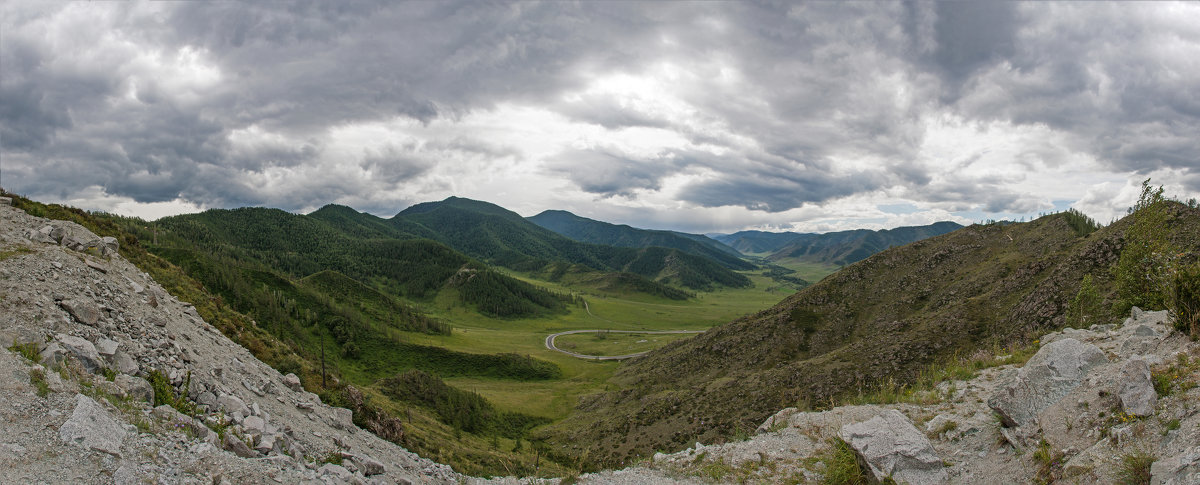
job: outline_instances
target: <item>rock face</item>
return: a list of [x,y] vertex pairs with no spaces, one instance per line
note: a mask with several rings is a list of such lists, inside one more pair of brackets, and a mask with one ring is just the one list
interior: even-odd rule
[[946,481],[946,474],[943,470],[943,462],[926,437],[902,414],[895,410],[889,410],[866,421],[847,425],[841,428],[839,435],[857,454],[861,463],[866,464],[877,483],[889,477],[899,483],[909,483],[913,485],[938,484]]
[[1040,349],[1001,391],[988,400],[988,405],[1000,415],[1005,425],[1009,427],[1036,426],[1038,415],[1042,410],[1058,401],[1080,385],[1090,369],[1108,362],[1103,352],[1097,346],[1082,343],[1073,338],[1065,338],[1046,345]]
[[[178,301],[146,274],[121,257],[118,240],[101,238],[75,223],[36,218],[10,206],[0,206],[0,251],[26,247],[18,256],[0,259],[0,356],[0,483],[457,483],[474,481],[354,426],[349,410],[330,407],[263,363],[201,318],[194,306]],[[157,385],[196,401],[152,408]],[[348,466],[322,477],[318,472],[321,459],[342,452]],[[37,354],[7,350],[14,343],[34,343]]]
[[110,416],[108,412],[89,396],[77,395],[75,408],[71,416],[59,429],[59,435],[63,441],[89,449],[115,455],[119,455],[126,432],[121,425]]
[[1145,360],[1140,358],[1135,358],[1127,361],[1121,367],[1121,385],[1119,396],[1122,407],[1127,414],[1138,416],[1149,416],[1153,414],[1157,398],[1151,379],[1151,374],[1149,366]]

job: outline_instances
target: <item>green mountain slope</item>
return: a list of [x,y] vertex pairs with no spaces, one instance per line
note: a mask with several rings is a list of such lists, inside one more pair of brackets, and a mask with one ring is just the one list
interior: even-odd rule
[[754,265],[742,259],[737,251],[707,237],[670,231],[638,229],[627,225],[617,225],[581,217],[567,211],[555,210],[548,210],[527,219],[531,222],[576,241],[593,244],[635,248],[660,247],[677,249],[686,253],[711,259],[730,269],[739,270],[747,270],[754,269]]
[[[395,239],[406,235],[372,216],[333,206],[328,206],[310,216],[297,215],[274,209],[251,208],[216,210],[161,219],[157,224],[162,233],[159,238],[165,248],[193,248],[237,260],[250,260],[294,278],[301,278],[327,270],[332,270],[396,296],[419,300],[429,298],[456,281],[469,288],[468,292],[460,292],[466,304],[479,306],[484,313],[497,316],[515,316],[558,311],[563,308],[562,298],[537,289],[526,283],[491,272],[487,267],[439,243],[425,239]],[[485,278],[457,281],[453,277],[465,270],[490,275]]]
[[490,263],[524,271],[540,271],[557,262],[581,265],[602,272],[625,272],[662,283],[675,284],[691,289],[707,289],[717,285],[736,287],[749,285],[749,280],[711,259],[674,249],[661,247],[631,248],[581,243],[534,224],[517,214],[490,203],[452,197],[442,201],[418,204],[399,213],[390,222],[398,229],[412,232],[429,231],[432,238],[468,255]]
[[816,234],[803,234],[788,232],[772,232],[753,230],[741,231],[731,234],[714,234],[710,237],[744,254],[770,254],[792,242],[801,236],[816,236]]
[[[702,335],[664,347],[624,366],[613,380],[621,389],[584,398],[573,415],[544,433],[563,453],[589,457],[599,464],[612,464],[661,451],[677,451],[697,441],[711,443],[751,429],[776,410],[801,403],[826,403],[889,381],[910,382],[932,362],[1026,339],[1066,324],[1069,304],[1088,274],[1107,302],[1092,311],[1111,313],[1116,296],[1111,271],[1125,244],[1128,218],[1095,232],[1077,230],[1071,214],[1055,214],[1028,223],[977,225],[878,253],[796,293],[771,309],[714,328]],[[1185,260],[1200,254],[1200,210],[1173,203],[1167,228]]]
[[859,230],[838,232],[800,238],[777,250],[766,258],[771,261],[778,261],[790,258],[811,262],[826,262],[842,266],[859,261],[891,247],[901,246],[930,237],[948,233],[964,227],[954,222],[944,221],[925,226],[905,227],[879,231]]

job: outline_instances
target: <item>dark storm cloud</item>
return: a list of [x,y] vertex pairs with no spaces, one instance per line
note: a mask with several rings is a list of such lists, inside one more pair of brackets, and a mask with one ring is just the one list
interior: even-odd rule
[[635,191],[640,189],[659,190],[663,178],[677,172],[682,166],[675,160],[662,156],[643,159],[603,150],[572,150],[558,154],[548,165],[549,169],[568,178],[586,192],[609,197],[617,195],[631,197],[635,196]]
[[[612,132],[648,128],[683,137],[693,146],[651,157],[631,156],[619,147],[563,153],[546,163],[549,170],[589,193],[609,196],[659,190],[672,174],[710,174],[683,187],[680,197],[699,206],[738,206],[774,212],[900,186],[918,200],[963,199],[990,189],[999,194],[980,204],[1009,211],[1029,204],[1010,190],[977,177],[946,178],[921,155],[929,119],[949,114],[969,122],[1045,126],[1064,134],[1072,150],[1091,153],[1118,172],[1174,168],[1195,179],[1200,140],[1200,32],[1194,19],[1173,15],[1163,4],[966,2],[886,3],[583,2],[579,3],[353,2],[186,2],[157,4],[7,3],[0,28],[0,138],[6,185],[32,193],[68,192],[92,185],[145,203],[180,198],[215,207],[258,203],[292,209],[311,206],[313,197],[399,200],[395,187],[426,175],[437,164],[521,158],[520,151],[492,144],[482,130],[440,141],[378,140],[337,162],[371,176],[321,173],[332,163],[331,132],[348,125],[411,118],[427,128],[507,105],[538,107]],[[659,69],[678,73],[666,93],[686,108],[656,106],[653,91],[631,104],[610,93],[586,91],[594,80],[612,75],[644,76]],[[269,173],[286,179],[273,191],[251,184]],[[1039,148],[1043,160],[1057,152]]]
[[1193,61],[1200,53],[1200,28],[1193,18],[1173,14],[1166,4],[1061,4],[1016,4],[1025,22],[1016,36],[1015,49],[986,66],[978,67],[967,84],[969,90],[952,107],[972,119],[997,119],[1032,125],[1043,124],[1068,134],[1077,149],[1093,154],[1114,170],[1145,173],[1162,168],[1180,169],[1194,173],[1200,169],[1200,136],[1200,96],[1200,65]]

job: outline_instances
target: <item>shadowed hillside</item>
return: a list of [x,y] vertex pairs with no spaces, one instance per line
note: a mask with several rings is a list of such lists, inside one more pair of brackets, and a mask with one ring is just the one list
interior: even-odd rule
[[[765,311],[719,326],[697,337],[669,345],[623,367],[614,380],[622,389],[582,398],[576,413],[546,433],[562,453],[587,456],[596,463],[612,464],[664,450],[675,451],[698,441],[709,443],[754,429],[766,416],[785,406],[824,404],[880,385],[888,379],[907,383],[932,362],[984,348],[1006,345],[1067,324],[1068,306],[1088,274],[1105,301],[1090,308],[1094,318],[1116,315],[1112,268],[1121,254],[1131,217],[1094,232],[1077,230],[1078,218],[1066,212],[1027,223],[978,225],[882,252],[842,270]],[[1200,210],[1169,202],[1167,226],[1172,242],[1193,260],[1200,249]]]
[[681,233],[672,231],[639,229],[626,225],[617,225],[581,217],[567,211],[555,210],[548,210],[527,219],[533,223],[576,241],[593,244],[635,248],[660,247],[677,249],[689,254],[706,257],[718,262],[730,269],[745,270],[753,269],[754,265],[742,259],[737,251],[715,240],[699,235]]

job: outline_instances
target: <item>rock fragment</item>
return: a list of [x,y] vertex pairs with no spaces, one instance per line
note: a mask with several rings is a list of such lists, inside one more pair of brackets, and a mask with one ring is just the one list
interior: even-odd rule
[[866,421],[842,426],[838,436],[853,449],[862,463],[866,464],[876,483],[882,482],[889,477],[897,483],[908,483],[913,485],[940,484],[947,480],[942,461],[927,438],[899,411],[889,410]]
[[1094,345],[1083,343],[1072,338],[1064,338],[1043,346],[1017,373],[1015,377],[988,399],[988,406],[999,414],[1005,426],[1016,427],[1036,425],[1038,414],[1047,407],[1057,402],[1081,384],[1090,369],[1108,362],[1103,352]]
[[58,343],[80,361],[88,372],[95,372],[103,366],[103,362],[95,346],[89,341],[80,337],[62,334],[58,334],[55,338]]
[[71,416],[59,429],[60,438],[64,441],[88,449],[119,456],[122,443],[126,435],[126,431],[118,422],[114,420],[102,406],[89,397],[79,394],[74,410]]
[[76,299],[60,300],[59,305],[71,315],[74,319],[80,323],[91,326],[95,326],[98,322],[101,316],[100,308],[94,303],[88,300]]
[[1145,360],[1140,358],[1134,358],[1125,362],[1121,368],[1121,379],[1119,395],[1122,407],[1127,414],[1139,416],[1149,416],[1153,414],[1157,400],[1157,395],[1152,384],[1149,366]]
[[283,376],[282,381],[284,385],[293,390],[298,392],[303,390],[303,388],[300,379],[293,373],[288,373],[287,375]]

